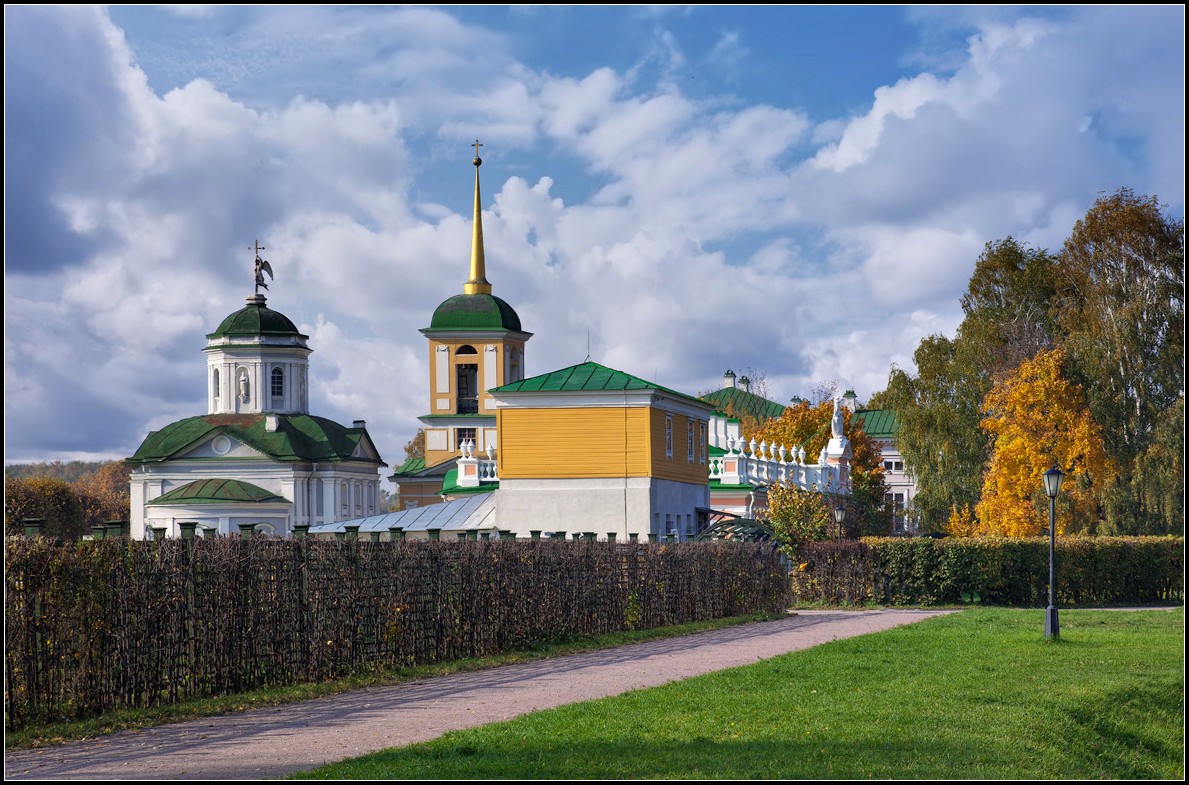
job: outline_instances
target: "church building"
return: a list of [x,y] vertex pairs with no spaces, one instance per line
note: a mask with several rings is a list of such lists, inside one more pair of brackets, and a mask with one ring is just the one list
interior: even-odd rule
[[248,297],[245,307],[228,316],[206,339],[207,413],[178,421],[149,434],[128,463],[131,467],[131,537],[179,536],[181,522],[196,522],[201,531],[229,535],[248,528],[275,536],[287,536],[296,525],[314,525],[375,514],[378,506],[381,459],[361,419],[349,427],[309,413],[308,340],[286,316],[267,307],[262,272],[273,272],[256,248],[256,293]]

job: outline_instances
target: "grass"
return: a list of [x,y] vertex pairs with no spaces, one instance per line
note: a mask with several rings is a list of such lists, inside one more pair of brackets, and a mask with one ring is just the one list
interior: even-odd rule
[[428,779],[1183,779],[1184,770],[1184,611],[1062,611],[1060,641],[1044,641],[1042,611],[978,608],[877,634],[843,640],[747,666],[650,689],[527,715],[512,721],[447,734],[434,742],[385,751],[300,774],[293,778]]
[[125,709],[82,720],[37,724],[5,733],[5,749],[34,748],[89,738],[120,730],[135,729],[300,701],[348,691],[398,683],[415,679],[481,670],[497,666],[599,649],[723,628],[740,624],[783,617],[784,614],[769,615],[758,614],[697,622],[661,628],[613,633],[585,638],[571,637],[512,652],[480,658],[470,658],[392,670],[371,672],[331,681],[266,688],[238,694],[192,700],[172,705],[140,709]]

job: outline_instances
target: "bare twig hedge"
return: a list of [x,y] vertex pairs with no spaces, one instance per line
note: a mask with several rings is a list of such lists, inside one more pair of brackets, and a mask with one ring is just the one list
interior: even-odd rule
[[[824,542],[802,544],[793,568],[793,592],[797,601],[844,604],[919,605],[977,603],[1043,608],[1048,600],[1048,538],[867,538],[840,544]],[[1057,606],[1101,606],[1182,602],[1184,590],[1184,537],[1094,537],[1058,539],[1055,551]]]
[[384,542],[220,538],[147,542],[112,540],[62,544],[42,538],[6,541],[6,715],[11,730],[33,722],[80,718],[123,707],[144,707],[262,687],[336,678],[360,672],[497,653],[573,635],[587,635],[783,609],[788,601],[787,571],[772,547],[752,544],[618,544],[552,541]]

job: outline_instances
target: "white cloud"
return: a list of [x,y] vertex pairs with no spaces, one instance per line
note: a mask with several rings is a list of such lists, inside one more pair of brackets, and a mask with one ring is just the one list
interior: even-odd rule
[[[1058,245],[1098,192],[1124,185],[1183,199],[1183,49],[1167,55],[1172,32],[1130,28],[1126,10],[1080,9],[1059,22],[995,19],[970,38],[953,72],[922,71],[877,90],[868,111],[854,118],[824,117],[771,100],[688,96],[671,78],[689,67],[678,34],[656,31],[632,67],[607,64],[579,77],[559,77],[516,60],[515,40],[438,9],[317,8],[282,14],[259,8],[228,40],[253,41],[242,58],[215,48],[208,74],[155,94],[123,35],[100,11],[32,10],[5,21],[35,26],[46,51],[24,47],[14,68],[39,87],[12,98],[43,132],[14,125],[9,151],[42,163],[6,177],[78,244],[42,256],[47,231],[6,233],[5,402],[9,437],[21,456],[131,451],[150,428],[202,410],[203,337],[250,292],[251,242],[260,238],[277,273],[268,302],[310,331],[313,410],[342,421],[365,418],[383,456],[393,464],[427,404],[424,328],[436,304],[461,290],[470,254],[471,156],[452,147],[479,134],[492,151],[482,169],[488,278],[535,335],[528,347],[528,371],[536,374],[583,360],[589,335],[593,359],[689,392],[717,387],[726,367],[766,370],[776,399],[807,393],[815,380],[836,379],[865,398],[885,385],[890,364],[908,367],[920,337],[957,327],[959,297],[984,242],[1009,235],[1047,247]],[[744,38],[730,31],[706,57],[742,56]],[[1150,51],[1182,69],[1153,70]]]

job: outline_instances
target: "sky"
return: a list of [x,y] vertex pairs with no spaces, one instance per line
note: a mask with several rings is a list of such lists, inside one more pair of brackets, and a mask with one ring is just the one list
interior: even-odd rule
[[865,399],[885,387],[891,367],[913,370],[912,355],[923,336],[953,333],[961,319],[960,298],[984,244],[1007,237],[1055,251],[1099,195],[1124,187],[1159,198],[1170,214],[1184,216],[1184,6],[837,7],[795,6],[4,6],[5,191],[4,396],[5,462],[96,460],[130,456],[151,430],[206,411],[204,337],[253,293],[253,243],[259,241],[274,271],[267,303],[296,322],[311,346],[311,412],[344,423],[363,418],[384,460],[396,467],[429,404],[427,327],[435,305],[461,291],[469,272],[475,140],[481,141],[483,225],[488,279],[533,335],[525,351],[528,376],[592,360],[693,395],[718,388],[727,369],[764,379],[769,397],[781,403],[831,384]]

